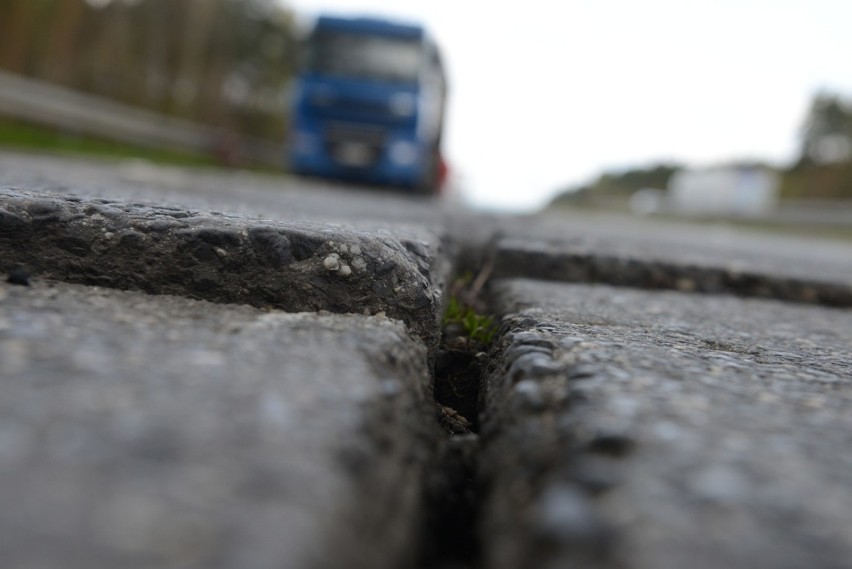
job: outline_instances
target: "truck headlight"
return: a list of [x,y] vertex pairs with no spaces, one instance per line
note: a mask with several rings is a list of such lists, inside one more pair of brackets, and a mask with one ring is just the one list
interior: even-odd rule
[[389,107],[392,113],[398,116],[403,117],[413,116],[416,108],[416,100],[413,94],[405,92],[399,92],[392,95],[389,100]]
[[404,141],[398,141],[391,144],[389,151],[391,161],[400,166],[408,166],[413,164],[416,162],[418,154],[416,145],[410,142]]

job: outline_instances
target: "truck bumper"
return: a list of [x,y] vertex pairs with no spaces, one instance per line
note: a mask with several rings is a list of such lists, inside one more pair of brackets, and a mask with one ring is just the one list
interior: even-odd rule
[[405,133],[385,131],[380,138],[329,136],[328,131],[300,129],[293,133],[290,149],[290,169],[298,174],[311,175],[363,183],[389,185],[414,188],[419,186],[424,177],[424,170],[428,161],[427,149]]

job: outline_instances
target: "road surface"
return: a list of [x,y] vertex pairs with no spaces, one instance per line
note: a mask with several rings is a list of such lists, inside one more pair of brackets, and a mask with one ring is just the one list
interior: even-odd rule
[[[3,567],[297,567],[584,567],[653,568],[852,567],[852,423],[852,244],[586,213],[525,217],[487,216],[465,211],[455,203],[279,177],[0,153],[0,269],[11,278],[0,286],[0,557]],[[461,284],[498,327],[489,346],[465,339],[458,326],[443,329],[443,312]]]

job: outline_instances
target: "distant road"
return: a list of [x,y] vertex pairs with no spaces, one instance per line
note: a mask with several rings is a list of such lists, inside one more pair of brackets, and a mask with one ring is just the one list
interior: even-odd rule
[[838,226],[852,228],[852,201],[807,200],[791,200],[782,202],[774,213],[768,216],[768,221],[785,224]]

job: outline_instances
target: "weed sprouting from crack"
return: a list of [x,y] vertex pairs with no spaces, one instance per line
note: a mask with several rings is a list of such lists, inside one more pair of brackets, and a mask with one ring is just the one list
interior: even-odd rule
[[466,339],[468,349],[476,351],[482,351],[476,348],[487,348],[493,339],[498,327],[493,317],[487,314],[480,294],[492,271],[492,264],[487,263],[474,278],[472,272],[467,272],[455,280],[450,289],[449,298],[443,319],[443,325],[445,332],[445,338],[449,336],[461,336]]
[[478,416],[480,379],[484,355],[495,336],[498,328],[495,321],[486,311],[486,306],[480,294],[491,272],[491,265],[486,265],[475,277],[469,272],[456,279],[450,289],[449,298],[443,320],[443,336],[436,363],[435,398],[441,409],[441,422],[445,429],[454,434],[462,434],[476,431],[478,427]]
[[497,329],[496,323],[491,316],[479,313],[472,307],[466,304],[457,296],[453,296],[449,299],[443,320],[444,328],[458,326],[469,344],[478,344],[485,346],[490,344]]

